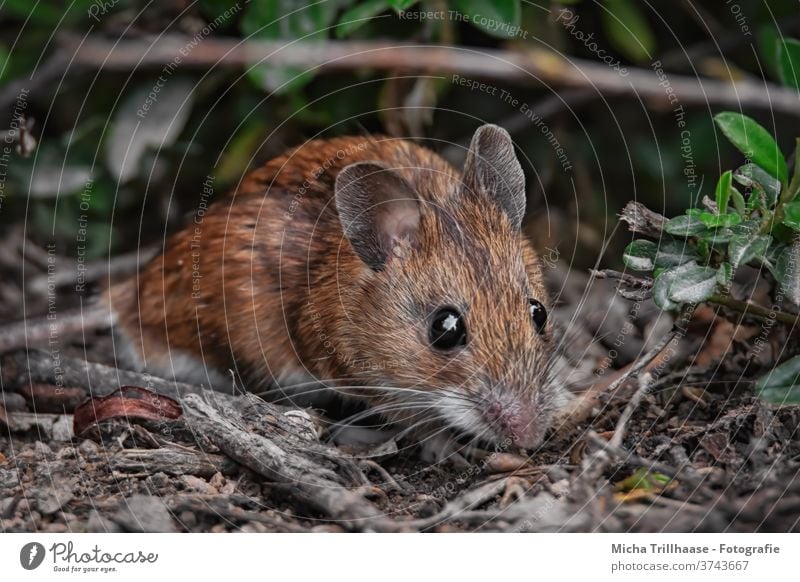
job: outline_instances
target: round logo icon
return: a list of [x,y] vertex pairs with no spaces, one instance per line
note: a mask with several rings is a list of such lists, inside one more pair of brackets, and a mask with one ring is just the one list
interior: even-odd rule
[[45,557],[45,549],[43,545],[37,542],[30,542],[23,546],[20,552],[20,562],[23,568],[27,570],[33,570],[41,565]]

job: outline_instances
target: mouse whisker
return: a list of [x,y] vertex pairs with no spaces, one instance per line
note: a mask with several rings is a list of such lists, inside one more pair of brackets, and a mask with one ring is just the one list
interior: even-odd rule
[[419,410],[423,412],[428,411],[432,408],[431,403],[425,402],[416,402],[413,400],[405,400],[403,401],[393,401],[382,404],[376,405],[345,418],[337,422],[337,424],[350,424],[374,415],[379,415],[386,412]]
[[449,431],[450,427],[446,425],[442,426],[443,419],[436,415],[430,417],[417,422],[410,425],[405,428],[398,434],[396,438],[399,439],[410,434],[420,434],[419,428],[424,425],[433,423],[434,427],[438,429],[434,431],[425,431],[421,433],[421,437],[416,440],[421,446],[428,441],[432,440],[441,434]]
[[[271,401],[277,403],[289,401],[299,396],[305,396],[329,392],[333,392],[348,396],[347,391],[369,391],[378,392],[375,394],[353,394],[360,398],[378,398],[389,392],[400,392],[427,395],[431,392],[410,388],[404,388],[382,385],[351,384],[338,386],[332,385],[327,381],[300,383],[293,385],[278,386],[274,388],[254,394],[266,397]],[[317,386],[316,388],[305,390],[295,390],[303,386]],[[281,398],[270,398],[270,394],[283,393]],[[339,381],[347,381],[343,379]]]

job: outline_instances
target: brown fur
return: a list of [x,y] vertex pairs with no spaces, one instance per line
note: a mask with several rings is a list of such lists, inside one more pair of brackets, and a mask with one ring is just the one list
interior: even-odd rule
[[[206,213],[169,238],[164,253],[148,263],[137,278],[111,288],[107,297],[118,317],[118,326],[145,368],[168,372],[177,354],[190,355],[216,369],[236,368],[253,386],[296,382],[304,377],[344,380],[350,386],[392,386],[430,392],[456,387],[475,398],[476,406],[529,400],[540,415],[537,435],[543,432],[558,399],[543,377],[549,358],[548,336],[537,334],[527,312],[529,297],[548,305],[535,250],[511,225],[500,206],[485,193],[464,193],[459,172],[434,153],[409,141],[378,137],[347,137],[312,141],[277,158],[250,174],[232,194],[215,202]],[[417,246],[399,249],[382,270],[373,271],[361,261],[343,235],[333,197],[336,176],[345,165],[375,159],[395,169],[411,184],[422,202]],[[456,354],[441,353],[428,347],[428,323],[431,313],[443,305],[457,306],[465,314],[469,340],[467,347]],[[419,398],[365,389],[356,391],[374,405],[388,406],[385,417],[410,424],[425,419],[430,433],[442,419],[403,403],[419,404]]]

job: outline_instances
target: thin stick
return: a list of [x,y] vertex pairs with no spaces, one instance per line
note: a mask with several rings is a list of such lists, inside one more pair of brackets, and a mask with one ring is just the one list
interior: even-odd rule
[[741,313],[755,316],[761,319],[766,320],[775,319],[780,322],[793,327],[797,327],[800,322],[800,315],[794,315],[779,311],[772,310],[757,304],[749,302],[737,300],[729,297],[716,294],[709,298],[709,301],[729,308]]
[[621,447],[627,424],[635,411],[639,406],[648,389],[652,382],[652,376],[649,372],[645,372],[639,379],[639,387],[624,409],[617,422],[614,433],[610,441],[610,445],[616,447]]
[[673,329],[662,337],[650,350],[641,357],[622,375],[613,382],[605,391],[610,394],[631,377],[635,376],[655,359],[660,353],[676,336],[681,331],[674,326]]

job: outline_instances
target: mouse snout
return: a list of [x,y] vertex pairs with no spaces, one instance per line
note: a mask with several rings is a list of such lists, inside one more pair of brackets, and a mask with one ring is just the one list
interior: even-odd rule
[[488,404],[483,413],[487,423],[499,434],[502,444],[507,444],[526,449],[534,448],[541,443],[546,429],[546,424],[537,412],[533,402],[524,402],[513,400],[496,400]]

